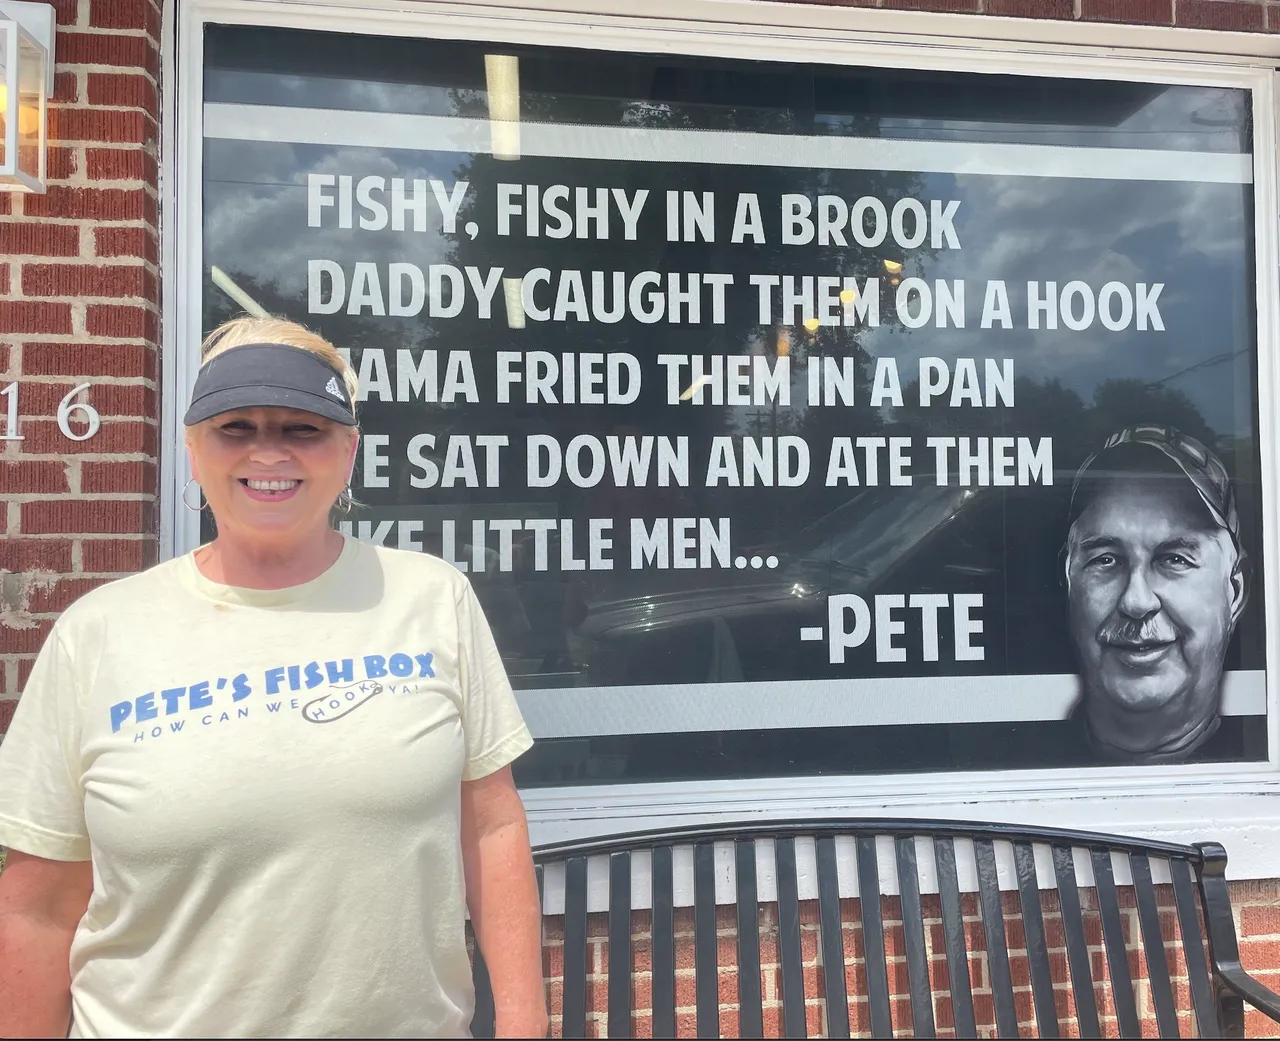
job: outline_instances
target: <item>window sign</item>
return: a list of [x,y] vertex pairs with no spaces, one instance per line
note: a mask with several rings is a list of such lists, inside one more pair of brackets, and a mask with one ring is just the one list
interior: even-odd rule
[[204,141],[204,326],[256,306],[310,323],[348,351],[360,375],[363,441],[346,529],[363,539],[440,554],[470,575],[539,744],[521,765],[524,784],[1265,760],[1267,756],[1250,92],[1216,87],[774,64],[210,26],[206,38]]

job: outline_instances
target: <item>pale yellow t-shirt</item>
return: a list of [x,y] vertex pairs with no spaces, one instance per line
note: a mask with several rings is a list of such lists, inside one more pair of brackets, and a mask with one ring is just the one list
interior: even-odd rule
[[62,615],[40,654],[0,752],[0,845],[50,859],[92,860],[95,889],[71,948],[73,1032],[82,1036],[465,1036],[473,1012],[473,993],[464,941],[464,883],[460,844],[460,784],[505,766],[532,745],[482,611],[465,577],[436,557],[369,546],[348,538],[339,560],[316,581],[268,592],[222,586],[203,578],[189,555],[93,591]]

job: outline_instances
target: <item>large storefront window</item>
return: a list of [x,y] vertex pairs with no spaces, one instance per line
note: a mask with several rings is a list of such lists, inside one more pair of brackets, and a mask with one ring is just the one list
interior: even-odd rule
[[361,377],[364,440],[345,528],[362,538],[442,555],[470,574],[539,744],[517,767],[522,785],[1266,761],[1267,745],[1251,92],[1214,86],[906,71],[364,37],[261,27],[209,26],[204,39],[203,327],[255,306],[309,323],[347,350]]

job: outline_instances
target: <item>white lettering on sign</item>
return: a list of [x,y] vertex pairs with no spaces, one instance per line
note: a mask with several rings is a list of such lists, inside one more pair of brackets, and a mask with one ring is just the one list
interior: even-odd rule
[[[874,655],[877,663],[905,663],[911,658],[931,662],[940,661],[943,643],[940,637],[939,613],[950,610],[952,614],[951,639],[948,643],[949,659],[956,661],[984,661],[984,648],[973,639],[983,633],[983,621],[975,615],[983,608],[983,594],[914,593],[874,595],[871,603],[857,594],[839,594],[828,597],[828,625],[826,635],[830,664],[844,664],[847,652],[863,646],[874,636]],[[800,640],[807,642],[823,641],[822,627],[805,627],[800,630]]]

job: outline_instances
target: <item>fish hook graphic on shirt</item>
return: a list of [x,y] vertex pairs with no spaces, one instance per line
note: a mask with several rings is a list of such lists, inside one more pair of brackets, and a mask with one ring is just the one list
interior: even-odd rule
[[384,690],[383,685],[375,681],[364,681],[344,687],[331,687],[329,693],[307,703],[301,708],[303,718],[314,723],[327,723],[342,718],[369,701]]

